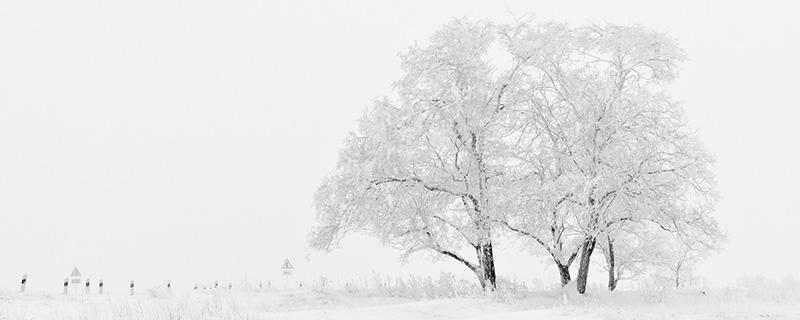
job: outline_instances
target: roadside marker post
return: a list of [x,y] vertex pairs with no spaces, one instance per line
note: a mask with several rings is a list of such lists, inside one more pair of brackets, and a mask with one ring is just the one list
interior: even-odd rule
[[76,266],[74,268],[69,277],[69,283],[74,286],[73,292],[74,294],[78,294],[80,293],[79,289],[79,285],[83,282],[81,280],[82,276],[82,275]]
[[27,278],[27,274],[24,274],[22,277],[21,281],[20,292],[23,294],[26,288]]

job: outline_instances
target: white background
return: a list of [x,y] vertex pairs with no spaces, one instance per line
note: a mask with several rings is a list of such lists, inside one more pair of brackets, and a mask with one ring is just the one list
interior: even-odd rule
[[[282,259],[291,257],[301,278],[367,276],[373,271],[384,274],[450,271],[469,276],[461,265],[445,261],[433,263],[425,254],[402,266],[395,251],[381,248],[373,239],[356,236],[331,255],[309,253],[305,240],[314,222],[312,196],[322,177],[334,168],[345,133],[356,128],[356,119],[376,96],[391,93],[391,83],[400,77],[398,53],[416,41],[422,43],[452,17],[491,18],[499,22],[530,13],[541,19],[576,23],[640,23],[676,37],[691,58],[671,92],[684,102],[692,124],[717,160],[718,189],[723,197],[715,213],[730,239],[724,251],[706,261],[700,274],[715,283],[728,283],[744,275],[800,276],[797,248],[800,150],[798,116],[800,29],[792,3],[758,1],[751,5],[704,1],[619,2],[521,1],[400,1],[396,2],[358,1],[58,1],[4,0],[0,2],[0,290],[15,290],[21,274],[28,273],[31,289],[57,292],[62,279],[76,266],[93,279],[104,277],[108,291],[123,291],[132,278],[143,288],[168,280],[185,287],[197,281],[278,279]],[[532,258],[513,241],[500,241],[497,260],[499,275],[521,279],[541,278],[554,283],[556,271],[542,258]]]

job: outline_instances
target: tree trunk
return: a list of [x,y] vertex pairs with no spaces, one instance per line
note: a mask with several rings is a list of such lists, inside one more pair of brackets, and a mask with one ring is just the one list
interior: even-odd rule
[[596,240],[594,236],[587,236],[584,242],[582,249],[580,264],[578,272],[577,285],[577,290],[579,294],[585,294],[587,282],[590,263],[590,259],[595,246]]
[[[489,243],[481,245],[481,264],[483,269],[484,277],[487,283],[489,291],[495,291],[496,287],[496,276],[493,253],[493,247],[492,243]],[[486,289],[486,287],[483,288]]]
[[560,275],[561,282],[561,286],[563,287],[567,285],[571,280],[571,277],[568,265],[561,264],[559,261],[555,261],[556,264]]
[[608,290],[611,291],[615,290],[617,283],[616,273],[615,266],[615,259],[613,245],[613,240],[608,235],[607,239],[608,245],[606,255],[607,264],[608,268]]

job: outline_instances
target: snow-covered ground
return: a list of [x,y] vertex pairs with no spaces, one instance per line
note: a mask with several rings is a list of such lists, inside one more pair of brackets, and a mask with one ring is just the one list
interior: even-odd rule
[[309,290],[252,292],[239,292],[235,290],[203,291],[177,294],[155,293],[143,293],[136,296],[111,295],[101,296],[70,296],[24,294],[0,294],[0,319],[251,319],[497,319],[501,320],[536,319],[800,319],[800,296],[795,291],[775,292],[760,292],[738,289],[719,289],[704,292],[696,290],[605,293],[601,291],[585,296],[568,295],[566,304],[560,291],[530,293],[512,298],[500,296],[489,297],[440,299],[424,301],[338,292],[334,293]]

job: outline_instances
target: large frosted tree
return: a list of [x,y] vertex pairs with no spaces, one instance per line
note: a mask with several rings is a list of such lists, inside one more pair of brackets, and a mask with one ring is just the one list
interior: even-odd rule
[[[403,249],[408,253],[425,249],[459,261],[475,273],[481,285],[492,291],[496,285],[493,247],[496,198],[503,194],[499,180],[503,176],[502,141],[505,134],[506,94],[515,78],[517,64],[501,71],[490,62],[489,51],[497,41],[497,28],[485,21],[471,22],[456,20],[435,33],[427,46],[414,46],[402,55],[403,77],[396,84],[398,100],[380,99],[362,118],[359,130],[351,135],[341,156],[336,172],[319,188],[316,200],[321,226],[312,234],[312,246],[319,248],[329,248],[347,232],[357,230],[372,232],[389,244]],[[470,259],[463,248],[475,254]]]

